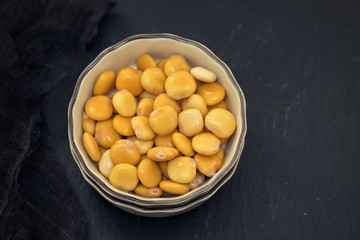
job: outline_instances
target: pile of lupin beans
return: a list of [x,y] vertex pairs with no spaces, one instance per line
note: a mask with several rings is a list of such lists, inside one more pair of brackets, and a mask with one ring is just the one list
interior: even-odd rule
[[143,196],[150,197],[159,197],[165,192],[178,195],[186,193],[204,183],[206,177],[212,177],[221,166],[224,158],[224,152],[221,145],[227,141],[236,129],[236,121],[234,115],[229,111],[224,101],[225,89],[217,81],[217,76],[211,70],[200,67],[191,68],[186,59],[180,55],[173,55],[156,63],[152,56],[143,53],[136,61],[137,69],[130,67],[122,67],[117,74],[112,71],[105,71],[97,79],[93,89],[93,97],[89,98],[86,103],[82,121],[84,133],[82,139],[84,148],[92,160],[98,162],[99,170],[110,182],[116,188]]

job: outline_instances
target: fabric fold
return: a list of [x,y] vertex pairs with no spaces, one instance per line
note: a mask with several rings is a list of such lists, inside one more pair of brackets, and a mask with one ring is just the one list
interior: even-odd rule
[[58,163],[54,154],[39,140],[42,133],[40,129],[41,121],[40,108],[44,98],[61,77],[71,73],[74,69],[58,68],[58,66],[67,66],[74,54],[82,54],[88,44],[96,34],[99,23],[110,6],[109,1],[92,1],[70,0],[61,1],[49,0],[42,0],[18,1],[2,2],[0,13],[0,137],[0,239],[84,239],[86,235],[85,217],[79,202],[65,176],[65,172]]

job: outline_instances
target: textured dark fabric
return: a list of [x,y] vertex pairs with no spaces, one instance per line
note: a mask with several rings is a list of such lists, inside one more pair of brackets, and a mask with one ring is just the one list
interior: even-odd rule
[[53,85],[70,71],[71,59],[74,54],[79,54],[85,50],[86,46],[96,34],[98,24],[109,7],[109,1],[91,1],[69,0],[62,1],[48,0],[30,0],[28,1],[0,1],[0,151],[0,239],[81,239],[86,237],[86,229],[84,215],[80,206],[66,178],[64,171],[57,162],[54,154],[39,141],[41,134],[40,127],[41,121],[40,108],[45,95],[51,91]]

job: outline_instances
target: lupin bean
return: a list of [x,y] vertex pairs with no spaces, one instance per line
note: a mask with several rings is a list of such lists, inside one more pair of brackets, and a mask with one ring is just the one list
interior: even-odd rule
[[184,110],[192,108],[194,108],[198,109],[201,113],[204,118],[208,111],[208,110],[207,106],[204,100],[201,96],[197,94],[194,94],[189,97],[182,102],[182,109]]
[[190,66],[184,57],[180,55],[174,55],[167,59],[164,65],[164,71],[166,75],[167,76],[168,76],[173,73],[179,71],[184,71],[189,72],[190,70]]
[[118,113],[124,117],[131,117],[135,115],[136,111],[136,101],[134,96],[132,93],[125,89],[121,90],[114,94],[112,100],[114,107]]
[[180,104],[176,101],[167,96],[167,94],[165,93],[158,95],[154,101],[153,105],[153,109],[155,110],[162,106],[167,105],[168,105],[174,108],[175,112],[176,110],[177,114],[179,114],[181,110]]
[[144,186],[149,188],[158,186],[158,185],[162,179],[162,173],[158,163],[147,158],[147,159],[142,160],[139,164],[138,169],[138,175],[141,182]]
[[204,123],[202,114],[201,113],[198,109],[194,108],[190,108],[183,111],[179,114],[179,120],[178,118],[179,124],[179,131],[183,134],[188,137],[194,136],[202,131],[204,127]]
[[198,187],[205,182],[205,175],[201,174],[203,173],[197,172],[195,177],[189,184],[189,186],[190,190],[194,189]]
[[110,183],[117,188],[118,188],[125,191],[131,191],[135,189],[138,184],[139,180],[136,167],[130,164],[126,163],[120,163],[115,166],[112,170],[110,174],[109,179]]
[[108,119],[112,116],[113,112],[113,107],[111,103],[111,99],[109,97],[102,95],[98,95],[92,97],[88,99],[85,105],[85,111],[88,117],[89,117],[94,120],[99,121],[103,121]]
[[178,122],[178,116],[176,112],[173,108],[168,105],[167,105],[159,107],[152,112],[149,117],[149,122],[151,127],[155,133],[161,136],[169,134],[173,131],[174,131],[177,126]]
[[85,132],[89,132],[92,135],[96,134],[95,133],[95,124],[96,124],[95,120],[91,119],[84,111],[83,115],[82,122],[83,131]]
[[102,155],[99,162],[99,169],[101,173],[102,174],[107,178],[109,178],[111,172],[115,165],[114,164],[111,160],[110,155],[110,150],[106,150]]
[[135,166],[139,163],[141,156],[140,152],[133,142],[131,140],[125,139],[120,139],[114,143],[110,149],[110,155],[112,162],[116,165],[120,163],[126,163],[131,164]]
[[192,142],[192,146],[193,148],[196,152],[206,156],[210,156],[216,154],[218,151],[220,147],[220,139],[215,136],[214,134],[210,133],[202,133],[193,137]]
[[165,90],[167,95],[171,98],[175,100],[177,100],[189,97],[196,91],[196,83],[194,78],[189,72],[183,71],[177,71],[168,76],[165,82]]
[[208,129],[218,137],[221,138],[227,138],[231,136],[234,132],[236,128],[236,122],[235,118],[233,114],[227,110],[219,108],[217,108],[212,110],[206,115],[205,120],[205,124]]
[[222,165],[222,161],[219,158],[217,154],[210,156],[205,156],[200,154],[196,154],[194,157],[194,159],[196,162],[196,166],[197,168],[200,172],[208,177],[212,177],[216,172]]
[[113,123],[113,119],[109,119],[109,120],[102,121],[98,121],[96,124],[95,129],[95,138],[98,144],[102,147],[107,149],[111,147],[115,142],[121,138],[121,137],[115,129],[114,130]]
[[83,145],[86,151],[90,157],[93,161],[99,161],[101,155],[99,147],[95,139],[90,133],[86,132],[83,135],[82,139]]
[[156,67],[156,63],[154,59],[148,54],[142,54],[137,60],[137,67],[139,70],[144,72],[147,68],[154,67]]
[[173,134],[172,135],[172,139],[175,146],[180,152],[186,156],[193,156],[195,153],[190,140],[184,135],[180,133],[175,133]]
[[149,118],[145,116],[136,116],[131,119],[131,125],[137,137],[143,140],[150,140],[154,138],[155,137],[155,133],[154,132],[150,126],[149,122]]
[[115,72],[111,71],[105,71],[99,76],[94,86],[93,93],[95,95],[105,95],[109,92],[114,88],[116,76]]
[[141,72],[133,68],[129,67],[123,67],[119,72],[116,79],[116,86],[117,90],[121,91],[121,90],[125,89],[129,91],[135,96],[137,96],[141,94],[144,90],[141,84]]
[[201,67],[195,67],[190,70],[191,74],[198,80],[204,82],[215,82],[217,78],[216,74],[209,70],[205,68]]
[[134,190],[134,192],[138,195],[146,197],[153,198],[160,197],[163,193],[163,192],[159,187],[155,187],[149,188],[146,187],[142,184],[140,182]]
[[135,133],[131,125],[131,117],[124,117],[119,114],[115,116],[113,120],[113,126],[114,128],[120,135],[125,136],[133,136]]
[[167,161],[175,158],[179,153],[179,152],[176,148],[170,147],[154,147],[147,152],[147,156],[151,159],[155,161],[159,161],[159,162],[163,161]]
[[178,195],[187,193],[189,191],[189,187],[188,184],[177,183],[173,181],[169,180],[165,180],[160,182],[159,187],[164,191],[169,193]]
[[225,89],[219,84],[215,82],[211,83],[203,83],[199,85],[196,91],[196,93],[200,95],[204,100],[208,106],[212,106],[217,104],[221,102],[224,99],[225,95]]
[[179,132],[176,128],[173,132],[167,135],[161,136],[157,135],[155,138],[155,146],[158,147],[175,147],[172,137],[173,134]]
[[154,142],[151,138],[151,140],[143,140],[135,136],[130,136],[132,137],[128,137],[127,139],[132,141],[138,149],[142,155],[146,154],[153,146]]
[[162,69],[157,67],[148,67],[143,73],[141,77],[141,84],[144,89],[150,93],[156,95],[158,95],[164,92],[165,92],[165,83],[166,77]]
[[136,112],[137,116],[145,116],[149,117],[150,114],[153,110],[154,99],[150,98],[143,98],[139,103],[137,107],[137,111]]
[[169,161],[168,166],[168,174],[170,179],[175,182],[180,183],[189,183],[195,178],[196,172],[196,164],[193,158],[188,157],[184,156],[185,157],[177,157],[174,159]]
[[[82,125],[84,132],[82,139],[85,150],[93,161],[99,161],[99,170],[116,188],[126,191],[134,191],[135,194],[146,197],[160,197],[164,192],[177,195],[186,193],[190,190],[195,189],[205,182],[205,178],[213,176],[221,167],[224,156],[224,151],[220,145],[228,141],[236,129],[236,120],[224,101],[225,89],[216,80],[218,76],[210,70],[199,66],[192,68],[184,57],[180,55],[174,55],[156,62],[150,54],[142,54],[136,61],[137,69],[130,67],[122,67],[118,73],[111,71],[106,71],[100,74],[94,85],[93,96],[87,100],[82,120]],[[121,139],[123,135],[128,139]]]
[[225,102],[223,101],[222,101],[217,104],[212,106],[208,106],[207,111],[208,109],[208,113],[209,112],[214,109],[217,108],[221,108],[227,110],[227,106]]

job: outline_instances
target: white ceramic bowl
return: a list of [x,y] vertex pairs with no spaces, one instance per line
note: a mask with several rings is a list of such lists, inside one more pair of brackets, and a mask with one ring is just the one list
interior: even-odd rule
[[[70,146],[73,156],[77,161],[79,167],[87,177],[85,178],[91,185],[95,185],[107,196],[125,203],[144,208],[155,208],[174,207],[181,206],[193,200],[205,195],[225,181],[222,181],[237,164],[241,155],[246,133],[246,107],[244,95],[228,66],[206,47],[198,42],[170,34],[141,34],[129,37],[118,43],[104,50],[86,67],[79,77],[69,104],[68,113],[68,130]],[[201,66],[210,69],[217,74],[218,80],[226,90],[226,96],[225,101],[230,111],[235,115],[237,123],[237,128],[235,132],[224,148],[225,156],[222,167],[218,171],[213,177],[207,179],[205,183],[199,187],[183,195],[170,197],[152,198],[148,198],[140,196],[120,190],[111,185],[108,180],[99,172],[97,164],[90,159],[84,149],[82,142],[82,115],[84,111],[85,102],[92,96],[92,89],[97,78],[103,71],[110,70],[117,72],[121,67],[133,65],[138,57],[144,53],[148,53],[157,60],[165,58],[175,54],[181,54],[186,58],[191,66]]]

